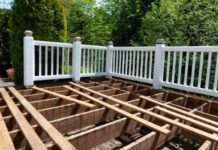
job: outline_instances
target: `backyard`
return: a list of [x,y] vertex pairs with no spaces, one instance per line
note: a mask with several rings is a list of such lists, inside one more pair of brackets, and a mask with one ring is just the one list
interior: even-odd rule
[[127,150],[131,149],[142,150],[218,150],[218,108],[218,2],[213,0],[99,0],[0,0],[0,61],[0,149],[52,149],[107,150],[118,149]]

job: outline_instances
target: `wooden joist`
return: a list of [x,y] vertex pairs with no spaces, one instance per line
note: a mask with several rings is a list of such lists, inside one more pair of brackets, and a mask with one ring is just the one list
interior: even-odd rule
[[156,131],[163,134],[168,134],[170,131],[159,126],[153,123],[136,116],[125,111],[121,109],[107,103],[100,100],[89,95],[83,93],[68,86],[63,86],[66,88],[86,98],[88,98],[88,99],[93,101],[107,108],[114,110],[114,111],[119,113],[125,116],[126,117],[136,121],[146,126],[147,127]]
[[159,107],[161,106],[157,106],[154,108],[160,111],[168,114],[175,117],[189,122],[190,123],[194,124],[207,130],[215,133],[218,133],[218,128],[215,127],[199,121],[197,120],[195,120],[189,117],[187,117],[178,113]]
[[0,150],[15,150],[15,149],[14,145],[10,136],[7,128],[3,119],[1,112],[0,113]]
[[145,100],[153,103],[160,106],[174,111],[184,115],[195,119],[203,122],[207,123],[216,127],[218,127],[218,123],[212,120],[202,117],[192,113],[190,113],[186,111],[176,108],[176,107],[165,104],[162,103],[148,97],[144,96],[141,96],[139,97]]
[[0,92],[2,96],[10,110],[12,114],[16,120],[16,121],[23,133],[25,137],[29,143],[31,148],[35,150],[45,150],[47,149],[39,137],[28,122],[16,105],[12,99],[4,88],[0,88]]
[[[192,133],[194,133],[203,137],[210,139],[210,140],[218,142],[218,138],[212,134],[206,132],[201,130],[187,125],[180,122],[173,121],[173,120],[168,118],[155,113],[141,108],[136,106],[134,106],[126,102],[124,102],[120,100],[114,98],[100,93],[89,89],[85,87],[72,82],[70,82],[70,84],[75,86],[86,91],[102,97],[117,103],[122,105],[125,106],[132,108],[138,111],[139,112],[146,114],[161,120],[172,125],[178,126],[179,127],[183,129]],[[71,91],[75,91],[74,89]]]
[[71,143],[66,140],[63,136],[55,127],[50,124],[46,118],[42,115],[26,100],[15,88],[11,87],[8,88],[10,91],[23,106],[32,116],[36,121],[45,131],[51,138],[61,149],[66,150],[71,150],[76,149]]
[[46,90],[42,88],[36,87],[32,87],[32,89],[43,92],[47,94],[49,94],[64,100],[70,101],[76,103],[80,105],[84,105],[83,106],[93,109],[91,108],[95,107],[95,105],[81,101],[71,97],[56,93],[57,92],[52,92],[48,90]]

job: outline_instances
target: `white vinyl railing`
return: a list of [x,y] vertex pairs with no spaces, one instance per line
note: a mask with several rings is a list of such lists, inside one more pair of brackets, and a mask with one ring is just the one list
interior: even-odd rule
[[113,76],[120,77],[128,79],[132,79],[152,84],[153,80],[154,62],[155,51],[155,47],[113,47],[111,50],[113,51],[112,64],[112,71],[111,73]]
[[87,77],[104,76],[111,77],[113,76],[138,81],[146,83],[153,84],[153,88],[161,90],[162,86],[170,88],[193,92],[213,96],[218,97],[218,46],[196,46],[166,47],[162,40],[158,40],[156,46],[150,47],[114,47],[111,41],[108,46],[98,46],[81,44],[79,37],[75,38],[75,43],[61,43],[55,42],[37,41],[33,39],[31,31],[26,31],[24,39],[24,86],[32,86],[35,81],[61,79],[71,78],[74,80],[80,80],[81,77]]
[[197,46],[193,47],[166,47],[162,49],[162,50],[164,54],[164,78],[163,76],[162,86],[173,88],[195,92],[204,94],[217,96],[217,92],[218,88],[217,89],[218,69],[218,47],[206,46]]
[[83,77],[99,76],[103,76],[107,74],[105,72],[106,68],[105,69],[106,61],[106,53],[107,47],[101,46],[86,45],[82,45],[81,50],[81,65],[80,76]]

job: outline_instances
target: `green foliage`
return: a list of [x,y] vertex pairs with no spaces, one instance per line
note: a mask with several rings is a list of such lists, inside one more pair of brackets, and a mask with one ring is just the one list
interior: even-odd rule
[[167,45],[209,45],[213,45],[217,44],[218,40],[217,34],[218,28],[218,2],[215,0],[190,0],[192,1],[184,0],[156,0],[155,3],[152,3],[152,7],[150,11],[144,16],[141,29],[139,30],[140,40],[140,44],[147,45],[154,45],[157,38],[162,37],[167,41]]
[[6,9],[2,10],[1,8],[0,13],[0,72],[5,72],[5,71],[10,64],[9,46],[9,29],[8,27],[10,15],[10,10],[4,10]]
[[97,7],[95,1],[91,0],[76,0],[70,3],[70,7],[68,7],[69,11],[68,18],[68,25],[69,41],[72,41],[74,37],[79,36],[82,38],[82,43],[101,45],[106,45],[109,40],[111,36],[111,29],[112,31],[110,24],[107,19],[107,12],[106,12],[101,8],[103,7]]
[[141,5],[140,0],[120,0],[122,1],[117,1],[116,5],[118,6],[118,10],[119,10],[115,27],[113,29],[113,40],[116,46],[117,45],[129,45],[133,44],[132,41],[135,41],[137,38],[137,32],[139,29],[141,25],[142,14],[141,9]]
[[22,83],[23,77],[23,41],[22,41],[24,34],[24,30],[29,30],[33,31],[34,35],[34,39],[39,40],[58,41],[62,41],[62,42],[66,41],[66,36],[67,32],[66,29],[66,21],[64,13],[64,9],[59,0],[40,0],[36,1],[28,0],[15,0],[12,9],[12,13],[10,22],[10,26],[11,32],[10,31],[11,48],[10,46],[11,54],[12,64],[15,69],[15,83]]

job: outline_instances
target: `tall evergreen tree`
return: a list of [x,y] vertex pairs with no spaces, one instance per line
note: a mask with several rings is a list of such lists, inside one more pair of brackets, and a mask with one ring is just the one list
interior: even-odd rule
[[10,12],[12,11],[4,9],[0,9],[0,75],[1,73],[4,77],[6,74],[5,70],[9,68],[10,67],[10,63],[9,46],[9,26]]
[[15,69],[15,83],[22,83],[23,79],[23,38],[25,30],[32,30],[34,34],[34,38],[37,40],[60,41],[65,42],[67,33],[66,26],[66,20],[64,14],[64,9],[59,0],[39,0],[35,1],[31,0],[15,0],[12,9],[12,13],[10,23],[10,30],[11,30],[10,34],[11,44],[10,48],[11,54],[12,64]]

